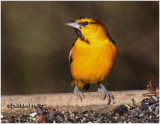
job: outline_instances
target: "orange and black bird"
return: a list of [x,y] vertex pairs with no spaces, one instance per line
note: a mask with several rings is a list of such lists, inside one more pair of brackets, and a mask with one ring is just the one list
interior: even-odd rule
[[75,86],[74,89],[74,93],[81,99],[82,99],[81,95],[82,93],[83,92],[78,89],[87,89],[89,88],[89,84],[98,83],[99,83],[101,88],[98,88],[98,91],[103,93],[104,95],[104,100],[107,96],[108,100],[108,104],[110,104],[111,100],[111,98],[114,99],[114,97],[105,87],[102,83],[108,76],[113,66],[115,59],[116,61],[117,48],[115,42],[113,41],[105,27],[102,24],[102,23],[92,18],[82,17],[80,17],[74,21],[70,21],[65,23],[65,24],[74,28],[76,33],[78,36],[77,40],[74,43],[70,51],[69,56],[69,60],[70,64],[71,74],[74,80],[73,80],[72,84],[76,85]]

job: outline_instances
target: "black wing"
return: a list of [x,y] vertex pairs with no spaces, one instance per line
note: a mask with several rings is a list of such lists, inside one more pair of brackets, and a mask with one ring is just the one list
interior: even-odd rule
[[72,61],[71,54],[72,56],[72,48],[69,53],[69,65],[71,65]]

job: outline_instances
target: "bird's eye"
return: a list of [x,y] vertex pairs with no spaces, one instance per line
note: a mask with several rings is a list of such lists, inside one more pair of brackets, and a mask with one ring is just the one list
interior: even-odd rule
[[86,21],[82,24],[86,25],[90,24]]

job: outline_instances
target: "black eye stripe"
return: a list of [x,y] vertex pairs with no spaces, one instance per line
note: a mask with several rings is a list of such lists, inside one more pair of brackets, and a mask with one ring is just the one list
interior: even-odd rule
[[90,24],[86,21],[82,24],[86,25]]
[[82,22],[78,24],[81,24],[79,25],[86,26],[90,24],[99,24],[95,22]]

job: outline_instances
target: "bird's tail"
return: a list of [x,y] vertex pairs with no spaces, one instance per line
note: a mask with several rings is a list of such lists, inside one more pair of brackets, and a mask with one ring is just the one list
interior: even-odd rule
[[[78,88],[80,88],[82,90],[88,90],[89,88],[89,84],[83,83],[82,81],[78,81]],[[71,83],[71,86],[75,86],[77,82],[77,80],[73,80]]]

